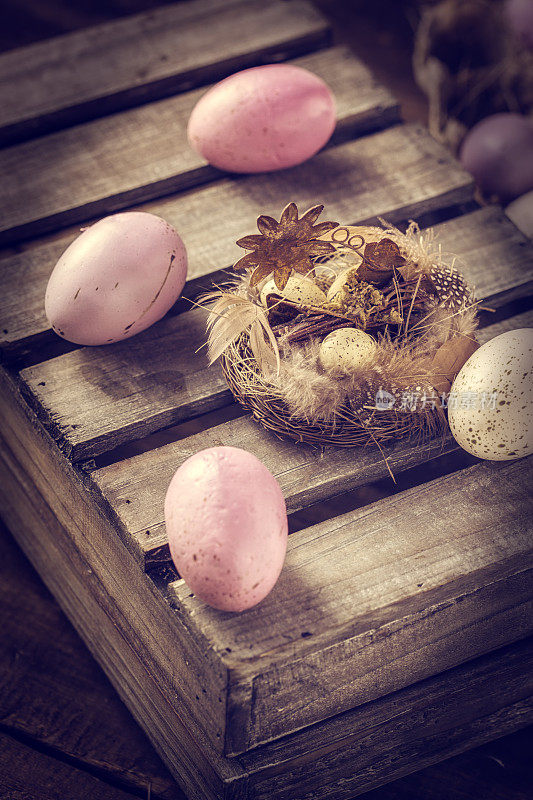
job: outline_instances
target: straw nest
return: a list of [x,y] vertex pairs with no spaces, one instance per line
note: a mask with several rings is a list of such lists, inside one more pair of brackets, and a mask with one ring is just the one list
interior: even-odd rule
[[[311,208],[305,231],[306,214],[299,220],[294,203],[283,212],[279,223],[269,217],[259,217],[258,226],[266,245],[259,236],[245,237],[237,243],[253,251],[234,266],[245,270],[224,287],[218,287],[203,299],[210,309],[208,342],[211,362],[221,358],[224,373],[233,395],[266,428],[283,437],[320,446],[332,445],[346,447],[373,445],[404,437],[429,438],[446,430],[445,399],[457,372],[475,348],[476,308],[473,293],[456,268],[456,259],[443,253],[431,231],[422,234],[413,222],[405,235],[390,226],[379,228],[340,226],[334,223],[311,224],[321,212]],[[325,363],[322,342],[340,329],[358,330],[366,343],[371,341],[371,355],[362,358],[360,363]],[[319,288],[325,302],[292,291],[290,278],[295,275]],[[285,244],[282,261],[276,259]]]

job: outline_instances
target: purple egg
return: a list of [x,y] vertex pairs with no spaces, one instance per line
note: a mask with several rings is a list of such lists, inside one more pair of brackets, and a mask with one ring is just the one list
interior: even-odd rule
[[533,48],[533,0],[506,0],[504,11],[505,17],[513,33],[520,42],[529,48]]
[[463,167],[472,174],[482,191],[490,195],[495,195],[509,200],[533,189],[533,122],[526,117],[515,113],[500,113],[486,118],[473,127],[466,136],[461,147],[460,158]]

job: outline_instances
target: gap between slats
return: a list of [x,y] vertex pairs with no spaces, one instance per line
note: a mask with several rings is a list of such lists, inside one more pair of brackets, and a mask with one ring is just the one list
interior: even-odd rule
[[[190,113],[207,87],[75,127],[37,140],[0,151],[0,172],[4,177],[0,192],[0,204],[6,209],[0,224],[0,245],[102,215],[224,177],[224,173],[212,168],[187,142],[187,125]],[[329,146],[399,122],[399,106],[387,90],[377,85],[364,65],[355,59],[346,47],[335,47],[289,62],[309,70],[324,80],[335,95],[337,110],[337,127]]]
[[[145,570],[168,565],[169,555],[163,516],[164,495],[173,473],[189,456],[202,449],[223,444],[243,448],[253,453],[274,473],[281,487],[290,513],[347,491],[388,478],[390,495],[396,491],[389,477],[389,467],[396,475],[426,462],[456,453],[460,449],[450,435],[421,444],[407,440],[382,445],[381,451],[376,448],[359,448],[355,449],[331,448],[322,453],[306,445],[298,445],[286,440],[279,440],[248,415],[237,418],[171,443],[91,472],[91,480],[107,501],[118,522],[118,527],[127,545],[139,560]],[[533,324],[533,312],[490,326],[480,332],[480,342],[506,330]],[[461,455],[442,460],[443,474],[461,469],[470,462],[468,457]],[[366,496],[353,497],[356,507],[374,500],[371,490]],[[400,492],[410,480],[409,476],[397,486]],[[424,479],[419,472],[414,478]],[[380,496],[385,495],[381,487]]]
[[[393,223],[472,199],[473,180],[460,168],[443,147],[435,142],[426,131],[416,126],[398,126],[324,151],[300,166],[278,172],[224,180],[162,201],[146,204],[138,208],[159,215],[179,231],[187,248],[189,259],[189,279],[198,281],[218,269],[234,263],[243,253],[235,244],[237,239],[255,230],[258,213],[278,215],[288,201],[293,200],[302,208],[314,205],[319,201],[325,204],[324,217],[344,222],[367,222],[384,215]],[[12,351],[24,346],[23,340],[49,329],[43,307],[45,287],[52,268],[60,254],[73,239],[69,234],[51,242],[30,244],[0,261],[4,279],[4,292],[0,299],[0,347]],[[20,285],[25,287],[25,303],[20,305]]]
[[[103,348],[85,348],[24,370],[21,375],[39,404],[50,416],[50,421],[56,426],[60,439],[75,460],[85,459],[184,420],[188,416],[204,413],[228,402],[230,398],[220,367],[207,368],[205,348],[205,312],[196,309],[164,321],[150,330],[125,342]],[[497,209],[491,208],[437,226],[445,251],[455,244],[455,250],[465,261],[466,277],[477,285],[480,298],[501,298],[509,291],[525,284],[532,271],[528,263],[533,247]]]
[[8,52],[0,56],[0,104],[3,114],[0,130],[0,144],[8,144],[163,97],[219,79],[240,69],[305,53],[326,43],[329,35],[328,23],[311,4],[298,0],[283,2],[276,0],[194,0],[186,3],[176,3]]

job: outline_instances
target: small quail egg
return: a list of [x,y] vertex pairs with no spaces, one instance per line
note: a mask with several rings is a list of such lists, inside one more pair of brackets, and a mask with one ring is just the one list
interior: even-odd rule
[[319,362],[324,369],[329,371],[349,373],[363,367],[371,362],[377,347],[375,340],[368,334],[357,328],[339,328],[331,333],[322,341],[319,352]]
[[326,296],[322,290],[311,280],[294,272],[289,278],[283,290],[280,290],[276,285],[273,279],[268,280],[261,289],[260,296],[261,302],[265,305],[268,294],[276,294],[291,302],[307,305],[317,305],[322,306],[327,300]]

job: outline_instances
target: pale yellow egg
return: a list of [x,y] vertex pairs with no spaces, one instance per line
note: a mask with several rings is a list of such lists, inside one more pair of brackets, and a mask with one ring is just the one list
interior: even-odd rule
[[311,280],[294,272],[289,278],[283,290],[280,290],[276,285],[273,279],[268,280],[261,289],[260,296],[261,302],[266,306],[266,300],[268,295],[273,294],[279,295],[290,302],[306,305],[317,305],[322,306],[327,300],[326,296],[322,290]]
[[331,333],[322,341],[319,352],[319,363],[326,370],[339,373],[348,373],[370,364],[376,351],[377,346],[375,341],[370,335],[359,329],[353,328],[339,328]]

